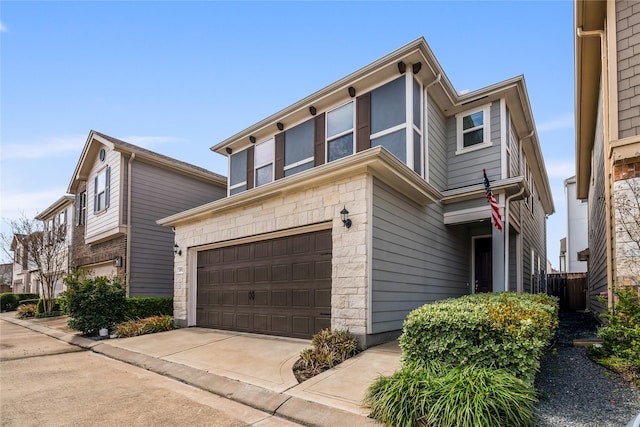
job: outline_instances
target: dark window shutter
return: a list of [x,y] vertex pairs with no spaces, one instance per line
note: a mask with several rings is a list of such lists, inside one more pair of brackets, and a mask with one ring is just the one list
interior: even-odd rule
[[81,218],[80,220],[81,211],[81,207],[82,193],[78,193],[80,194],[76,194],[75,201],[75,217],[76,215],[75,221],[75,225],[77,226],[81,224]]
[[371,147],[370,138],[370,132],[371,124],[370,126],[371,94],[367,93],[357,98],[356,125],[356,151],[359,152],[363,151]]
[[105,174],[105,209],[109,207],[110,203],[110,167],[107,167]]
[[284,160],[285,146],[285,133],[283,132],[275,135],[275,166],[274,164],[275,172],[275,178],[276,180],[280,179],[284,177],[284,166],[285,158]]
[[247,185],[246,183],[247,190],[254,187],[254,147],[252,146],[247,149]]
[[97,212],[98,208],[98,179],[97,175],[94,179],[94,212]]
[[325,138],[326,140],[325,131],[325,113],[323,113],[316,117],[314,124],[315,128],[314,133],[314,166],[318,166],[325,163]]

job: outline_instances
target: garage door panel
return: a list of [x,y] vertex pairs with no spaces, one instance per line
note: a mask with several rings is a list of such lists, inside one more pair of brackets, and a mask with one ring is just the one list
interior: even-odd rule
[[321,329],[331,326],[331,230],[320,231],[207,251],[198,254],[197,324],[201,326],[304,338],[309,338]]

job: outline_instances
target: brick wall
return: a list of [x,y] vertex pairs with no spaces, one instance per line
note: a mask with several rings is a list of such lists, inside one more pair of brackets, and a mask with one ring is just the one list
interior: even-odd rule
[[616,10],[617,32],[616,36],[617,46],[618,90],[618,104],[619,124],[618,135],[619,139],[640,135],[640,1],[616,1]]

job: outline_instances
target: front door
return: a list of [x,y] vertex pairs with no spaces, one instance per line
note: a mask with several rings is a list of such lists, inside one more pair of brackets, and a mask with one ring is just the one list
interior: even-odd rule
[[490,292],[493,290],[492,281],[492,238],[490,237],[475,239],[474,252],[474,274],[475,286],[474,288],[476,293],[483,292]]

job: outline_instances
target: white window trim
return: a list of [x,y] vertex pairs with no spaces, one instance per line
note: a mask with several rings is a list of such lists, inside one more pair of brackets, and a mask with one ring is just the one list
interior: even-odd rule
[[[350,100],[326,111],[325,116],[325,159],[325,163],[329,163],[329,143],[342,137],[349,134],[353,134],[352,143],[352,152],[350,155],[356,154],[356,136],[355,132],[356,124],[356,114],[357,106],[355,100]],[[328,135],[329,117],[329,113],[351,103],[353,104],[352,113],[352,125],[351,129],[346,130],[337,134],[330,136]]]
[[[491,119],[490,114],[490,108],[491,104],[486,104],[475,109],[456,114],[456,120],[457,148],[456,155],[467,153],[492,146],[490,122]],[[483,125],[468,129],[465,133],[483,128],[484,132],[485,140],[481,143],[468,147],[463,147],[463,118],[478,112],[483,112]]]
[[[272,137],[258,143],[257,143],[254,150],[254,172],[253,170],[254,178],[254,187],[260,187],[258,186],[269,184],[275,180],[275,137]],[[270,156],[268,161],[258,164],[257,161],[257,154],[255,150],[257,150],[259,146],[271,142],[274,148],[270,152]],[[271,172],[271,177],[270,182],[258,185],[258,170],[269,165],[272,165]]]
[[291,164],[284,167],[284,171],[290,170],[308,163],[312,162],[314,159],[313,155],[312,157],[307,158]]
[[[245,186],[247,185],[246,174],[247,165],[245,163],[245,180],[236,184],[230,185],[228,187],[228,191],[227,196],[231,196],[232,190],[236,189],[240,187]],[[230,183],[231,175],[231,157],[235,154],[237,154],[245,150],[241,150],[237,152],[229,155],[228,160],[228,173],[229,181]]]

